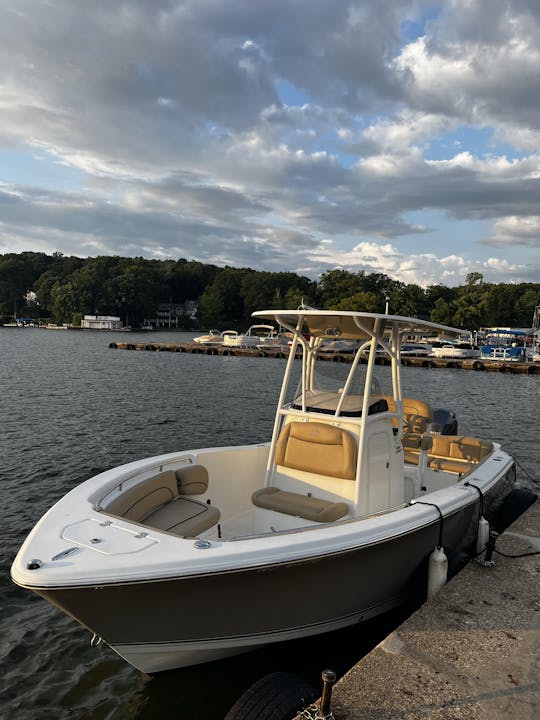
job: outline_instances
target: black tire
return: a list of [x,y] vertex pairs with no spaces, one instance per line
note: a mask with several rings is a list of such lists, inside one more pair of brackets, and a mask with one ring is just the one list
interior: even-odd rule
[[224,720],[291,720],[296,713],[312,703],[318,698],[319,694],[311,685],[299,677],[285,672],[275,672],[261,678],[257,681],[244,692],[227,713]]

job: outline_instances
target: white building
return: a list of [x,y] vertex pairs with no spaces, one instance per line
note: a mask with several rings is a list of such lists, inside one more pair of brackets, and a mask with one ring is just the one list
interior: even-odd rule
[[113,316],[85,315],[81,322],[81,328],[104,330],[114,330],[122,326],[120,318],[121,317]]

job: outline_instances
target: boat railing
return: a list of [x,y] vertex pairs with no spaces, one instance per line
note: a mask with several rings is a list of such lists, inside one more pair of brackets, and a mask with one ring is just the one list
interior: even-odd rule
[[160,473],[169,468],[187,463],[188,464],[194,464],[194,459],[192,454],[187,454],[179,457],[177,456],[166,461],[154,465],[150,465],[143,467],[123,475],[120,480],[115,479],[113,484],[100,488],[100,496],[94,504],[94,509],[99,512],[109,501],[114,493],[120,493],[137,483],[131,483],[130,481],[137,479],[144,481],[153,473]]

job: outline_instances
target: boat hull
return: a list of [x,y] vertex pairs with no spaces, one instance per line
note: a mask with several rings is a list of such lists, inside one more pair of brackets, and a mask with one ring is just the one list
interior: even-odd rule
[[[428,557],[439,541],[439,522],[435,521],[413,531],[379,542],[334,553],[264,566],[183,577],[85,587],[33,589],[91,630],[131,664],[147,674],[223,658],[274,642],[313,635],[352,625],[380,614],[414,597],[421,599],[425,593]],[[475,543],[479,504],[475,501],[443,520],[443,545],[457,554],[467,551]]]

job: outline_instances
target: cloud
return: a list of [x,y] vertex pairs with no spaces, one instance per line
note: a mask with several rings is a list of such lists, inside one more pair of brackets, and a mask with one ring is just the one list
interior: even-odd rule
[[482,241],[485,245],[500,246],[507,246],[524,245],[538,248],[540,245],[540,215],[522,217],[512,216],[501,218],[495,222],[493,236]]
[[441,4],[442,13],[438,22],[430,24],[430,32],[404,47],[396,60],[396,70],[405,85],[408,99],[412,106],[422,111],[441,114],[469,123],[494,125],[501,134],[518,133],[520,128],[540,130],[540,97],[538,93],[538,71],[540,63],[540,20],[538,4],[533,1],[481,0],[455,0]]
[[[277,0],[260,4],[249,0],[134,0],[118,3],[49,0],[48,4],[0,1],[0,148],[13,147],[49,157],[50,173],[76,167],[82,178],[68,193],[37,185],[33,178],[11,180],[8,169],[0,167],[3,249],[51,248],[78,254],[143,254],[153,257],[188,257],[219,264],[248,265],[273,270],[308,268],[311,276],[335,264],[390,273],[423,284],[442,277],[450,284],[461,282],[466,272],[483,268],[485,245],[497,246],[500,262],[484,269],[500,279],[522,276],[535,242],[535,227],[540,181],[539,137],[540,11],[533,0],[422,1]],[[410,216],[434,211],[456,223],[458,239],[460,220],[481,219],[494,227],[478,237],[476,252],[462,244],[449,254],[445,235],[435,223],[409,220]],[[465,128],[490,129],[493,147],[479,149],[460,136],[458,150],[437,158],[429,151],[434,140]],[[420,28],[416,37],[404,36],[406,21]],[[404,252],[404,241],[418,243],[412,253]],[[510,246],[519,257],[504,256]]]

